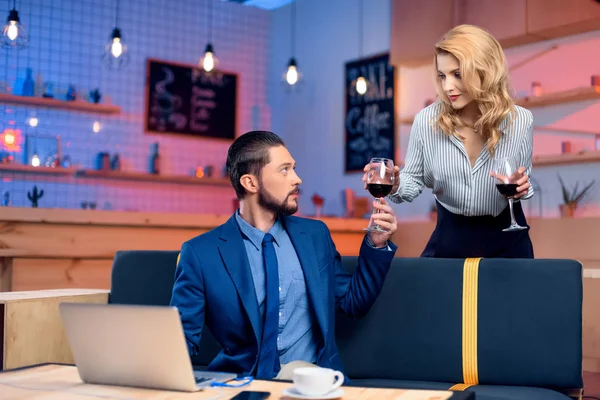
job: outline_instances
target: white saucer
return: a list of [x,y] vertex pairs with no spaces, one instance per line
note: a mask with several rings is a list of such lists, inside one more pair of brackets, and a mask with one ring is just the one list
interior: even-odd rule
[[317,399],[322,400],[339,399],[344,394],[344,390],[340,388],[327,393],[323,395],[307,395],[299,393],[296,388],[292,387],[291,388],[287,388],[283,390],[283,395],[293,398],[298,399],[308,399],[315,400]]

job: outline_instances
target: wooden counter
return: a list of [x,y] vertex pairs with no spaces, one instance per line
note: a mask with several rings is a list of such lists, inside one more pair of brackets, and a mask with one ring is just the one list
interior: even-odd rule
[[[110,285],[110,270],[115,252],[119,250],[179,250],[182,243],[227,221],[230,215],[213,215],[152,213],[84,210],[0,207],[0,291],[76,288],[89,288],[108,289]],[[329,227],[339,252],[344,255],[357,255],[365,232],[361,230],[369,224],[367,219],[321,218]]]
[[[0,207],[0,291],[86,287],[91,288],[108,289],[112,260],[117,250],[178,250],[183,242],[225,222],[231,215],[207,215],[172,213],[156,213],[29,208]],[[586,268],[600,268],[600,247],[591,242],[600,234],[600,218],[575,218],[571,219],[530,219],[531,232],[536,258],[569,258],[581,261]],[[342,255],[357,255],[368,223],[365,219],[322,218],[329,228],[337,248]],[[434,222],[400,223],[399,228],[392,240],[398,245],[397,257],[419,257],[434,227]]]

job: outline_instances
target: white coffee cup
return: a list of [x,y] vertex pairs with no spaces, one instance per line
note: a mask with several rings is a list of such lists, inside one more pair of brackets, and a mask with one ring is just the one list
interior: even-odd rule
[[303,367],[294,369],[293,374],[293,381],[297,391],[304,395],[313,396],[323,395],[340,387],[344,381],[344,376],[342,372],[327,368],[313,367]]

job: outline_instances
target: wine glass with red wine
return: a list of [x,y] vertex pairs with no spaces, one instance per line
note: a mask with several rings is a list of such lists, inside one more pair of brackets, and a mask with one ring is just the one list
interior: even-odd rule
[[[366,182],[368,191],[375,197],[378,202],[390,193],[392,189],[394,181],[394,164],[393,160],[385,158],[372,158],[370,162],[370,168],[367,174],[367,178]],[[370,231],[387,232],[375,224],[371,224],[363,230]],[[377,213],[378,209],[373,212]]]
[[509,227],[502,230],[506,232],[511,231],[517,231],[527,229],[526,227],[523,227],[518,224],[515,219],[513,209],[513,198],[517,193],[518,183],[517,185],[518,176],[517,171],[519,167],[517,159],[512,157],[506,157],[502,158],[494,159],[494,169],[495,177],[500,181],[497,181],[496,186],[499,192],[503,195],[508,198],[510,213],[511,223]]

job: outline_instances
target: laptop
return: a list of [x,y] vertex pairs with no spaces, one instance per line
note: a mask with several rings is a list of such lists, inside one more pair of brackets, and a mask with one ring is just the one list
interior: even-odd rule
[[237,378],[237,374],[193,370],[184,335],[178,310],[173,307],[108,304],[72,303],[61,303],[59,307],[67,337],[80,377],[86,383],[193,392],[209,386],[214,382],[224,382]]

